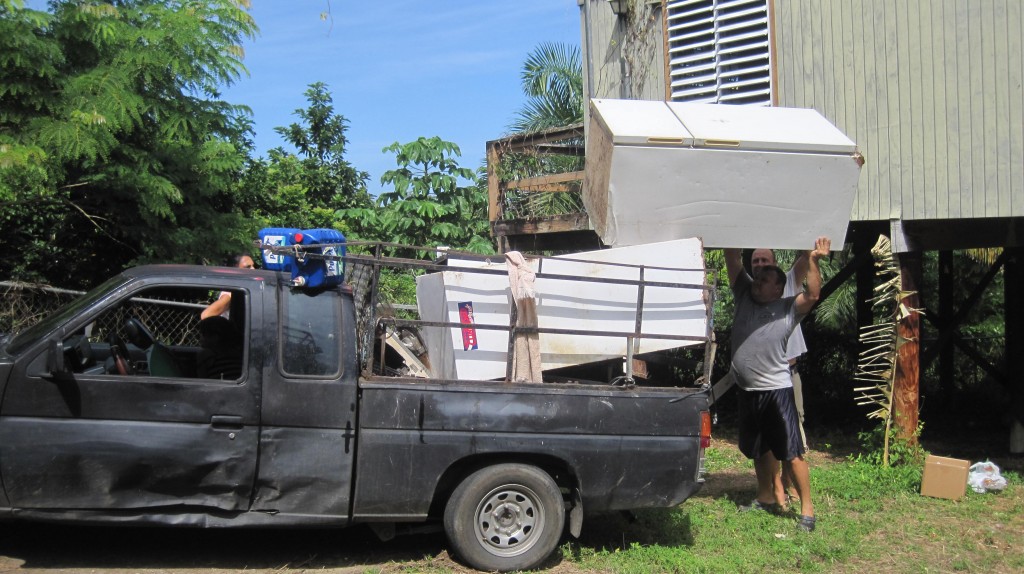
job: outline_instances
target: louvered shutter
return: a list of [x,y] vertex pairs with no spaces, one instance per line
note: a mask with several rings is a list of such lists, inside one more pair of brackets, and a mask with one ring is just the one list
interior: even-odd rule
[[771,105],[771,75],[767,0],[667,0],[667,24],[670,89],[672,101],[714,103]]

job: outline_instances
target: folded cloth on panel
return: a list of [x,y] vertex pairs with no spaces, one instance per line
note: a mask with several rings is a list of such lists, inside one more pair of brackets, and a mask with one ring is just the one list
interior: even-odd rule
[[[505,254],[511,291],[517,311],[516,327],[529,327],[536,328],[538,324],[535,286],[536,276],[529,263],[519,251],[511,251]],[[516,382],[543,382],[539,334],[534,333],[516,333],[513,348],[512,380]]]

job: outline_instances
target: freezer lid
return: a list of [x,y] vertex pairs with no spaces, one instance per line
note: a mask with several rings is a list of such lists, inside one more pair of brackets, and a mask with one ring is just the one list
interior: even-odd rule
[[667,106],[692,135],[696,147],[775,151],[794,151],[814,153],[833,153],[852,154],[856,152],[856,144],[814,109],[770,107],[745,105],[698,104],[674,102],[667,102]]
[[613,144],[665,146],[689,146],[693,144],[692,135],[663,101],[600,99],[591,100],[592,116],[598,118],[610,134]]

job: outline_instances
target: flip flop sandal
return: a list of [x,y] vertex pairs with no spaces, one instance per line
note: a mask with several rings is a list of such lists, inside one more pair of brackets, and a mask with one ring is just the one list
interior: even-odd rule
[[800,515],[798,521],[797,525],[798,529],[802,530],[806,532],[812,532],[815,530],[816,522],[816,517],[812,516]]

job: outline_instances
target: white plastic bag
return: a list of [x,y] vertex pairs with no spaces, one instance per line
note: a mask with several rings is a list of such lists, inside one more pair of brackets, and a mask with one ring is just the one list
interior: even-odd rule
[[984,493],[988,491],[1002,491],[1007,485],[1006,479],[1000,475],[1000,471],[997,465],[989,461],[974,463],[969,469],[968,484],[974,492],[980,493]]

